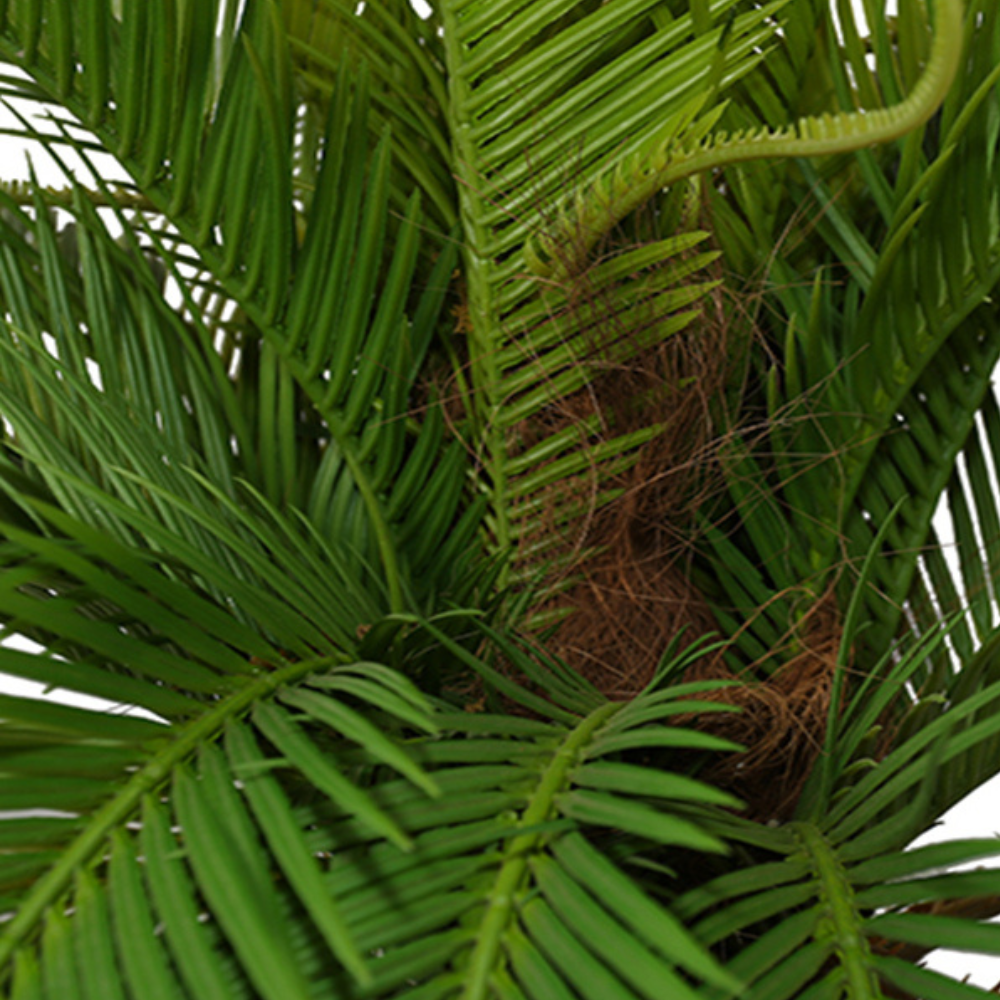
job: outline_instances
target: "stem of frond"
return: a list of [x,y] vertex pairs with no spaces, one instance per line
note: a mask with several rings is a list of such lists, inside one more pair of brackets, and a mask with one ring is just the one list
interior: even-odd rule
[[[492,891],[487,900],[489,911],[483,921],[469,964],[469,979],[462,996],[463,1000],[486,1000],[504,934],[513,916],[516,896],[522,886],[530,857],[537,850],[545,836],[544,832],[530,832],[514,838],[509,842]],[[570,770],[578,763],[580,752],[592,739],[594,735],[626,703],[607,703],[590,714],[572,731],[554,754],[520,820],[521,827],[532,828],[551,818],[555,797],[564,789]]]
[[108,836],[139,808],[143,796],[168,780],[174,767],[214,734],[220,731],[226,720],[241,713],[285,684],[294,681],[317,669],[316,660],[298,662],[272,672],[265,673],[197,719],[139,770],[114,798],[98,811],[72,844],[63,853],[56,864],[37,882],[0,938],[0,968],[6,966],[20,943],[35,928],[45,912],[69,886],[77,872],[104,847]]
[[815,933],[817,939],[832,939],[842,965],[850,996],[856,1000],[877,1000],[883,996],[872,974],[872,957],[862,926],[862,920],[855,905],[853,890],[835,851],[817,827],[808,823],[795,823],[794,832],[812,866],[819,885],[819,894],[824,911]]
[[[575,193],[567,217],[573,231],[585,234],[581,245],[572,244],[578,257],[590,250],[611,228],[661,190],[693,175],[736,163],[759,159],[827,156],[846,153],[898,139],[927,121],[943,101],[959,68],[964,45],[964,17],[962,0],[936,0],[936,19],[932,49],[926,67],[910,93],[901,103],[886,108],[804,117],[781,129],[762,128],[733,134],[718,131],[692,142],[677,131],[677,123],[671,120],[668,136],[624,163],[616,164],[614,171],[587,190]],[[533,271],[544,277],[564,278],[568,268],[564,255],[554,255],[529,247],[526,256]],[[545,243],[558,248],[568,242],[563,231],[547,235]]]

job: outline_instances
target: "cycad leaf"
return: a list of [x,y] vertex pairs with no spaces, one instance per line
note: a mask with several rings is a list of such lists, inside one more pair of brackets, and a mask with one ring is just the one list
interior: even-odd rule
[[[643,446],[663,430],[656,418],[633,426],[607,424],[609,409],[591,405],[591,385],[602,378],[610,386],[615,374],[690,325],[711,283],[683,280],[712,259],[706,255],[680,257],[693,242],[688,221],[613,255],[573,282],[526,281],[525,245],[530,235],[552,224],[565,190],[587,184],[621,156],[661,134],[668,123],[689,126],[692,102],[702,94],[702,75],[712,64],[717,31],[691,38],[690,16],[658,32],[651,2],[630,0],[592,8],[563,3],[539,6],[495,4],[444,5],[448,69],[456,81],[449,115],[459,146],[459,182],[465,190],[461,210],[467,232],[476,233],[465,251],[470,368],[470,432],[483,442],[482,488],[490,498],[489,523],[495,549],[513,561],[513,580],[559,571],[585,540],[558,534],[586,522],[620,493],[620,476],[637,461]],[[740,41],[722,57],[728,82],[741,77],[758,61],[753,47],[767,41],[763,10],[737,16],[733,34]],[[733,5],[726,0],[712,5],[711,18],[723,18]],[[656,385],[651,392],[669,393],[676,387]],[[556,546],[542,544],[555,529]],[[551,483],[556,476],[568,487],[562,491]]]
[[[39,931],[44,964],[57,963],[65,934],[94,936],[101,948],[87,959],[86,979],[106,975],[110,963],[133,989],[148,995],[178,996],[195,978],[234,984],[243,976],[221,956],[218,932],[198,930],[203,905],[239,956],[246,974],[266,996],[308,995],[301,970],[301,933],[307,935],[312,961],[331,975],[346,968],[355,978],[367,978],[364,961],[332,899],[317,890],[323,870],[308,843],[308,833],[257,741],[271,739],[270,729],[233,722],[252,705],[263,719],[269,697],[315,679],[335,679],[339,660],[291,661],[205,598],[153,568],[148,558],[87,529],[74,538],[56,537],[15,563],[16,540],[5,541],[7,587],[22,590],[14,613],[63,657],[3,651],[4,668],[74,690],[129,697],[166,717],[158,722],[6,697],[0,739],[5,743],[1,833],[8,862],[0,874],[0,897],[15,914],[0,942],[4,964]],[[303,701],[305,721],[296,722],[298,752],[280,765],[283,776],[309,775],[297,767],[303,754],[322,759],[332,745],[361,748],[370,740],[374,763],[396,765],[426,786],[430,781],[395,743],[387,754],[385,739],[334,691],[313,692],[323,712]],[[424,700],[404,679],[377,665],[360,666],[346,676],[367,678],[366,696],[379,703],[384,726],[398,703],[406,707],[399,725],[433,729]],[[395,825],[351,779],[339,773],[332,790],[339,810],[375,820],[376,830],[392,833]],[[72,898],[80,893],[85,920],[45,920],[55,900]],[[169,635],[158,634],[153,613],[139,623],[128,609],[158,607]],[[210,745],[228,729],[228,760]],[[61,603],[64,614],[36,615],[32,609]],[[288,889],[272,887],[273,866],[285,873]],[[54,818],[24,822],[24,810],[42,810]],[[143,945],[126,956],[132,928]],[[197,775],[186,769],[195,751],[202,759]],[[165,940],[151,930],[161,919],[168,929]],[[171,825],[181,829],[182,863]],[[229,641],[255,650],[238,657]],[[106,883],[103,857],[110,851],[110,881]],[[65,515],[53,520],[65,529],[74,527]],[[108,919],[116,930],[112,941],[103,930]],[[184,670],[197,682],[184,690]],[[145,814],[135,833],[137,815],[144,802]],[[233,902],[233,885],[247,896]]]
[[[676,901],[675,908],[704,942],[733,955],[727,967],[747,983],[747,996],[820,997],[848,990],[859,996],[879,996],[879,983],[916,984],[920,981],[906,972],[934,948],[945,945],[980,954],[994,954],[998,946],[995,926],[980,922],[1000,909],[1000,878],[994,868],[966,869],[972,861],[997,854],[1000,844],[996,839],[946,842],[908,851],[911,838],[929,827],[951,802],[939,795],[942,769],[978,755],[995,740],[996,724],[982,710],[1000,691],[996,684],[948,710],[881,760],[845,779],[832,801],[818,809],[818,819],[790,822],[785,829],[761,828],[755,860],[691,889]],[[934,996],[964,995],[962,985],[937,974],[927,982]],[[796,841],[790,850],[782,835],[790,832]]]
[[[978,306],[998,281],[996,186],[973,180],[996,159],[997,68],[981,51],[996,43],[996,11],[969,14],[982,29],[969,49],[970,69],[957,79],[936,125],[886,149],[816,165],[803,161],[793,170],[749,165],[727,171],[727,197],[712,196],[726,223],[717,230],[728,259],[743,259],[747,274],[756,265],[744,255],[771,245],[791,206],[816,199],[802,217],[815,218],[818,238],[804,255],[792,249],[775,257],[773,300],[782,317],[770,330],[781,361],[772,368],[768,389],[769,431],[757,450],[754,489],[740,492],[748,467],[733,465],[733,500],[743,511],[744,526],[721,539],[712,558],[727,593],[718,603],[769,605],[739,637],[747,658],[755,658],[796,625],[788,588],[806,587],[816,598],[843,564],[845,548],[859,565],[892,508],[904,500],[863,598],[869,624],[857,642],[876,661],[913,614],[916,635],[926,635],[957,609],[956,598],[963,590],[973,609],[972,620],[955,625],[953,643],[964,658],[992,633],[991,587],[972,520],[979,516],[987,530],[995,518],[983,457],[985,442],[977,414],[993,409],[989,382],[996,358],[992,315]],[[775,108],[804,99],[803,80],[782,66],[799,58],[813,60],[818,75],[833,73],[831,85],[843,107],[853,107],[856,96],[842,62],[847,61],[859,81],[869,74],[848,31],[841,51],[821,23],[833,15],[802,10],[802,54],[778,44],[770,84],[778,93]],[[872,37],[859,43],[886,53],[918,44],[927,52],[931,27],[924,4],[913,4],[905,33],[876,17]],[[939,544],[930,523],[944,490],[951,494],[961,557],[957,585],[932,548]],[[889,98],[910,84],[888,60],[876,80]],[[732,106],[743,119],[761,107],[749,83]],[[757,498],[765,492],[778,518],[779,531],[764,531]],[[747,573],[732,580],[726,564],[743,558],[761,585],[750,589]],[[864,180],[862,199],[839,196],[850,176]],[[857,579],[851,569],[839,576],[843,603]],[[974,473],[970,489],[960,471],[963,450]],[[913,684],[929,681],[930,660]],[[762,205],[758,193],[771,190],[775,196]],[[991,538],[984,538],[987,559],[992,558]]]
[[[682,996],[697,996],[684,974],[731,988],[735,983],[662,904],[646,893],[609,854],[599,829],[607,824],[622,831],[609,814],[643,810],[644,823],[637,831],[646,845],[667,841],[676,824],[695,830],[698,821],[673,817],[689,800],[709,809],[719,796],[710,786],[658,774],[652,768],[635,766],[636,781],[604,794],[610,813],[573,821],[569,800],[584,793],[578,787],[612,765],[585,762],[608,726],[624,708],[607,702],[583,718],[547,725],[525,721],[522,732],[504,737],[490,716],[441,717],[447,736],[423,741],[414,747],[416,759],[433,774],[442,796],[429,808],[399,781],[374,786],[372,796],[414,837],[413,851],[404,858],[391,854],[355,823],[318,808],[312,816],[321,829],[324,815],[335,821],[315,841],[320,850],[349,849],[331,880],[362,941],[385,948],[375,970],[378,996],[388,996],[407,969],[417,996],[446,996],[459,982],[468,997],[521,996],[543,999],[571,984],[588,996],[655,996],[656,983],[669,984]],[[667,717],[673,703],[667,692],[649,695],[649,705],[617,728],[655,735],[667,725],[647,726],[648,716]],[[422,943],[429,956],[436,947],[450,948],[418,973],[410,963]],[[594,974],[582,976],[567,956],[587,953]],[[691,846],[720,849],[715,837],[692,835]],[[445,936],[448,925],[459,916],[466,934]],[[594,936],[605,938],[595,954]],[[451,963],[463,971],[456,981]]]
[[[174,225],[181,238],[150,236],[170,265],[197,264],[211,293],[192,300],[196,333],[209,340],[208,324],[221,325],[197,304],[226,298],[241,310],[265,343],[232,348],[246,368],[261,354],[260,387],[240,423],[259,427],[259,442],[247,433],[238,441],[257,483],[273,502],[322,478],[324,503],[309,512],[321,532],[348,536],[355,577],[365,574],[393,611],[456,582],[469,559],[452,561],[444,579],[431,572],[430,554],[456,526],[460,496],[446,487],[455,480],[453,465],[427,483],[437,502],[417,545],[399,541],[412,527],[391,519],[387,508],[401,510],[412,497],[391,491],[412,439],[427,434],[424,450],[438,457],[444,442],[432,423],[415,426],[407,420],[422,361],[435,332],[454,264],[449,243],[424,253],[418,198],[399,205],[405,222],[388,209],[398,194],[389,184],[387,136],[371,162],[365,77],[339,73],[325,132],[307,168],[294,146],[294,93],[285,30],[273,4],[255,0],[238,15],[228,8],[222,37],[213,36],[219,5],[168,4],[148,14],[128,8],[120,28],[109,6],[97,6],[108,47],[83,42],[102,26],[77,34],[68,18],[63,41],[86,78],[89,57],[119,65],[120,73],[109,79],[114,111],[93,118],[72,87],[49,97],[64,101],[136,178],[150,212]],[[47,30],[57,31],[56,19],[42,22],[40,46],[22,48],[18,33],[30,30],[18,9],[7,21],[0,43],[46,86],[51,81]],[[43,251],[42,262],[52,310],[67,318],[66,275],[47,265],[54,257]],[[302,407],[311,412],[306,433],[315,438],[312,451],[297,457]],[[308,210],[300,212],[299,178],[309,175]],[[161,421],[179,396],[166,391],[160,395]],[[167,154],[170,136],[184,148],[177,157]],[[64,127],[60,139],[84,152]]]

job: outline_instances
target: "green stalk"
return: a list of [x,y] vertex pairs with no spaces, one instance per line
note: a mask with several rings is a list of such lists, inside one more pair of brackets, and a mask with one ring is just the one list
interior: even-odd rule
[[226,720],[246,710],[259,700],[271,694],[281,686],[315,670],[315,660],[299,662],[259,677],[238,692],[221,702],[181,731],[180,735],[142,767],[115,797],[96,812],[86,827],[63,853],[58,862],[37,882],[0,938],[0,969],[7,965],[16,949],[37,925],[45,913],[68,887],[78,871],[105,847],[108,836],[139,808],[143,796],[168,780],[174,767],[221,729]]
[[[585,192],[576,194],[577,206],[566,224],[586,237],[578,252],[582,258],[612,227],[663,189],[693,175],[733,164],[757,159],[819,157],[846,153],[898,139],[925,123],[942,103],[959,68],[964,47],[964,14],[962,0],[935,0],[934,41],[925,70],[906,99],[891,107],[866,111],[802,117],[784,129],[763,128],[735,134],[716,133],[685,148],[683,135],[663,152],[642,152],[615,166],[614,172]],[[532,270],[543,276],[562,276],[566,270],[565,262],[539,255],[536,247],[529,246],[526,253]],[[557,246],[563,244],[562,233],[545,237]]]
[[[504,934],[513,918],[516,896],[522,888],[529,860],[542,844],[546,832],[524,833],[511,839],[487,903],[488,911],[480,929],[468,966],[469,978],[461,1000],[486,1000]],[[608,703],[595,710],[572,731],[554,754],[520,820],[520,826],[529,828],[546,822],[553,814],[555,797],[565,788],[570,770],[578,763],[581,750],[591,741],[596,731],[623,707],[624,703]]]
[[[502,405],[494,397],[501,373],[496,358],[500,337],[498,311],[490,278],[493,262],[483,254],[483,248],[489,245],[489,233],[482,222],[488,207],[478,189],[485,181],[477,146],[472,137],[472,122],[467,109],[472,95],[465,77],[464,61],[457,21],[451,4],[443,4],[444,36],[450,98],[447,109],[454,150],[454,160],[462,227],[467,301],[470,330],[468,338],[473,394],[473,440],[483,441],[483,463],[490,480],[493,517],[491,521],[495,551],[506,554],[511,544],[510,516],[505,503],[508,479],[506,434],[498,419]],[[507,567],[501,571],[506,578]]]
[[848,996],[855,1000],[881,1000],[882,995],[872,970],[872,957],[863,928],[864,921],[855,904],[853,888],[835,851],[817,827],[810,823],[794,823],[793,830],[813,868],[813,872],[819,883],[823,916],[818,925],[815,935],[817,940],[832,940],[845,975]]

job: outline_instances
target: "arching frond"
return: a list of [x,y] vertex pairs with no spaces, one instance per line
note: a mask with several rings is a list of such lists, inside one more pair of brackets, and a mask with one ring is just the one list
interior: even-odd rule
[[[810,204],[819,240],[809,240],[809,254],[779,254],[770,278],[783,313],[775,334],[782,360],[767,372],[768,432],[732,454],[732,496],[746,523],[738,539],[715,534],[717,565],[733,565],[738,558],[754,567],[738,580],[728,574],[726,606],[743,610],[768,603],[768,609],[744,635],[745,650],[754,656],[790,628],[797,593],[821,594],[837,571],[845,594],[876,532],[896,504],[904,501],[865,599],[872,623],[861,642],[870,655],[880,656],[911,614],[921,634],[956,608],[943,591],[925,598],[925,590],[950,587],[931,525],[940,495],[949,485],[957,506],[973,508],[992,524],[976,414],[991,411],[989,383],[997,357],[989,293],[999,278],[996,191],[977,179],[996,159],[997,70],[986,54],[996,42],[996,11],[975,9],[968,16],[981,33],[967,72],[955,86],[934,136],[913,134],[891,155],[859,154],[853,162],[839,161],[823,173],[806,164],[781,176]],[[746,178],[732,183],[743,218],[721,199],[716,202],[726,221],[720,230],[727,252],[770,238],[780,211],[760,212]],[[966,656],[974,649],[970,626],[982,642],[991,632],[990,592],[973,545],[963,545],[968,596],[976,610],[972,621],[957,625],[952,639]],[[956,462],[965,449],[976,472],[975,496],[958,497]],[[865,203],[846,205],[853,176],[869,180]],[[765,165],[753,168],[762,184],[778,180]]]
[[[309,211],[297,215],[294,191],[302,160],[293,154],[291,133],[277,124],[290,114],[292,82],[281,33],[262,5],[250,5],[225,45],[212,43],[214,18],[186,7],[145,14],[129,7],[120,26],[109,9],[103,11],[110,45],[128,45],[129,31],[159,33],[161,15],[175,28],[178,62],[159,60],[156,47],[128,57],[140,61],[116,82],[122,87],[135,75],[149,84],[119,93],[108,77],[116,112],[88,118],[83,81],[63,97],[142,184],[143,197],[180,235],[149,233],[160,257],[183,269],[192,263],[209,276],[209,289],[247,318],[247,342],[229,344],[240,365],[259,372],[254,396],[228,406],[224,421],[233,423],[254,484],[272,502],[290,501],[289,488],[313,491],[298,501],[321,536],[340,535],[359,576],[370,576],[396,611],[420,601],[418,580],[431,592],[448,584],[427,571],[430,555],[449,534],[457,551],[466,544],[478,518],[471,513],[457,532],[461,455],[458,444],[447,450],[438,418],[423,422],[410,418],[422,365],[439,320],[455,258],[447,247],[430,261],[421,255],[421,213],[415,197],[399,219],[392,210],[389,139],[370,152],[365,81],[354,88],[342,74],[314,161]],[[186,303],[213,371],[215,384],[225,379],[210,341],[220,321],[204,316],[205,294]],[[49,51],[40,42],[27,68],[47,80]],[[311,465],[296,467],[299,435],[314,434]],[[422,437],[421,462],[407,463],[408,445]],[[248,166],[239,179],[226,176],[231,156]],[[165,158],[167,132],[185,149]],[[89,200],[81,192],[74,200],[80,223]],[[111,58],[88,51],[81,33],[79,58]],[[407,555],[401,552],[419,524],[422,533]],[[19,22],[12,16],[7,36],[16,40]],[[299,416],[303,406],[312,413],[307,430]],[[391,486],[402,475],[403,490],[393,496]],[[267,156],[255,155],[261,141],[269,143]],[[174,272],[181,289],[189,287],[184,275]]]
[[[829,156],[900,138],[927,121],[944,99],[959,67],[962,51],[962,6],[959,0],[941,0],[936,5],[935,36],[926,67],[909,95],[890,107],[869,107],[856,111],[803,116],[776,130],[764,125],[734,132],[689,135],[671,124],[662,135],[630,155],[618,156],[612,171],[606,171],[593,186],[577,190],[565,215],[569,216],[568,232],[545,233],[540,243],[549,261],[540,260],[537,253],[528,254],[538,272],[550,273],[554,267],[563,270],[573,266],[557,248],[568,238],[579,245],[573,252],[586,252],[617,222],[661,190],[689,176],[750,159]],[[875,74],[849,45],[852,69],[858,76],[858,89]],[[846,37],[855,43],[854,13],[843,7]],[[724,52],[729,26],[720,35],[719,43]],[[712,70],[721,78],[718,64]]]
[[[48,983],[56,941],[68,942],[69,976],[91,990],[111,972],[136,993],[189,989],[196,997],[233,978],[219,941],[229,940],[255,990],[268,997],[310,995],[296,955],[300,930],[311,927],[323,956],[365,980],[365,964],[336,902],[317,890],[321,868],[286,793],[261,765],[260,741],[281,751],[283,765],[402,849],[410,838],[387,813],[328,759],[328,744],[344,739],[373,753],[371,761],[404,774],[431,796],[438,787],[385,731],[434,728],[425,699],[401,675],[342,656],[299,660],[159,568],[147,552],[124,546],[39,502],[24,500],[25,511],[61,533],[51,540],[7,526],[0,601],[9,626],[33,632],[47,644],[45,654],[0,650],[1,669],[79,693],[120,700],[156,714],[157,722],[5,696],[1,730],[6,776],[0,799],[5,850],[12,863],[2,875],[5,906],[16,911],[0,946],[0,965],[18,956],[12,995],[22,995],[36,967]],[[235,748],[227,761],[211,744],[226,731]],[[259,778],[245,802],[235,790],[252,775]],[[294,640],[287,610],[279,643]],[[177,824],[184,828],[184,863],[178,861]],[[357,706],[384,716],[381,732]],[[257,589],[257,608],[262,610],[277,600]],[[270,873],[276,868],[289,882],[275,888]],[[81,919],[66,923],[65,908],[75,909]],[[206,927],[201,922],[206,904],[214,915]],[[168,929],[166,940],[153,930],[162,921]],[[192,772],[191,755],[197,751],[201,764]]]
[[[960,998],[989,995],[916,964],[934,948],[948,946],[981,955],[1000,955],[1000,938],[995,925],[980,922],[1000,910],[1000,877],[995,869],[962,870],[961,866],[998,853],[997,839],[959,840],[908,850],[906,845],[935,821],[962,793],[951,783],[959,771],[984,755],[997,739],[998,725],[989,708],[1000,694],[995,683],[949,706],[938,719],[898,743],[893,751],[877,762],[867,757],[862,742],[840,762],[838,780],[823,791],[819,780],[805,790],[808,816],[781,827],[734,828],[729,836],[753,839],[757,860],[694,888],[676,900],[675,910],[706,943],[728,956],[727,969],[744,982],[740,997],[884,996],[892,990],[908,995]],[[897,691],[904,685],[907,660],[911,671],[926,651],[911,649],[894,675],[880,683]],[[829,746],[844,749],[837,738]]]
[[[687,326],[712,285],[694,275],[712,259],[704,254],[676,262],[676,255],[697,243],[681,192],[673,211],[653,224],[653,238],[610,257],[573,281],[542,282],[527,275],[526,241],[554,224],[565,190],[584,187],[612,164],[666,130],[693,135],[705,133],[718,111],[710,106],[700,114],[713,72],[727,86],[757,64],[774,27],[769,18],[782,4],[740,13],[727,1],[711,5],[707,26],[688,15],[661,26],[652,3],[557,4],[538,11],[515,4],[443,5],[447,66],[452,80],[451,125],[456,144],[467,245],[465,249],[469,374],[469,408],[483,466],[482,487],[491,498],[490,526],[497,551],[514,554],[523,571],[537,572],[540,559],[559,564],[558,553],[538,548],[537,524],[546,517],[558,529],[582,521],[616,494],[614,477],[636,459],[638,447],[663,430],[654,419],[643,426],[606,426],[603,415],[587,403],[588,386],[634,364]],[[554,475],[577,485],[560,500],[547,487]],[[726,46],[717,54],[725,18],[731,14]]]

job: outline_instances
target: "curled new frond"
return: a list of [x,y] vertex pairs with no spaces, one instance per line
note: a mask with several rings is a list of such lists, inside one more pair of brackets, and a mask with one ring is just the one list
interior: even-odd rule
[[943,101],[959,67],[963,46],[963,12],[961,0],[937,0],[934,42],[926,68],[908,96],[901,102],[888,108],[806,116],[785,127],[708,133],[724,109],[720,106],[707,116],[696,118],[705,95],[667,122],[657,140],[619,163],[590,186],[573,194],[554,231],[541,237],[541,246],[529,245],[525,253],[531,269],[540,276],[558,279],[571,271],[612,227],[664,188],[699,173],[754,159],[826,156],[845,153],[897,139],[925,123]]

